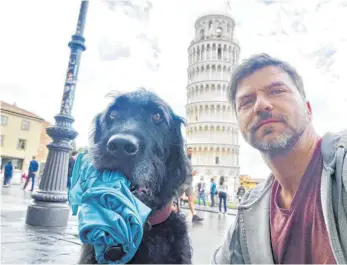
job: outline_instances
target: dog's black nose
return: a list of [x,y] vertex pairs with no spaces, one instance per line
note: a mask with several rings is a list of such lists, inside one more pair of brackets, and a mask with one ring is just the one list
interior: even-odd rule
[[121,134],[118,134],[111,136],[109,140],[108,139],[107,147],[108,151],[112,154],[122,156],[132,156],[134,155],[138,152],[139,148],[139,141],[137,137],[131,135]]

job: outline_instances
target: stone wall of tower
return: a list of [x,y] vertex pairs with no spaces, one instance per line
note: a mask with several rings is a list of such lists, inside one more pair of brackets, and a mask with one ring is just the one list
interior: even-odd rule
[[229,185],[228,195],[235,196],[239,183],[239,152],[238,131],[234,113],[227,98],[227,85],[234,68],[239,59],[240,48],[233,38],[235,23],[231,17],[224,15],[216,15],[212,14],[199,18],[195,24],[195,37],[188,49],[188,77],[186,115],[187,121],[186,136],[187,146],[193,148],[193,155],[192,162],[194,170],[198,170],[198,174],[194,179],[194,184],[198,183],[202,176],[207,184],[210,178],[214,177],[217,182],[221,176],[225,177]]

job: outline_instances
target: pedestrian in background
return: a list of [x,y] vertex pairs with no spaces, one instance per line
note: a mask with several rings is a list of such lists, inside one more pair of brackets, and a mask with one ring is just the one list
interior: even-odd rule
[[[198,172],[196,170],[192,170],[190,174],[187,176],[186,180],[181,186],[179,193],[179,195],[183,195],[184,192],[188,199],[188,204],[193,217],[192,218],[192,222],[200,222],[204,219],[203,218],[197,215],[195,211],[194,204],[194,192],[192,183],[193,181],[193,176],[196,176]],[[193,151],[192,147],[187,148],[187,157],[189,160],[190,167],[191,167],[191,163]]]
[[211,200],[211,207],[214,207],[215,205],[215,199],[214,201],[215,197],[216,191],[217,190],[216,188],[216,184],[214,180],[214,178],[211,178],[210,194]]
[[35,156],[33,156],[31,161],[30,162],[29,166],[28,175],[25,184],[23,188],[23,190],[25,190],[31,178],[32,185],[30,191],[33,192],[35,183],[35,177],[37,173],[39,166],[38,162],[35,160]]
[[205,193],[205,189],[206,185],[204,181],[203,177],[201,177],[200,182],[198,184],[198,203],[200,207],[200,200],[202,199],[204,206],[206,206]]
[[10,182],[13,175],[13,166],[11,161],[7,161],[9,162],[5,165],[4,178],[4,184],[3,182],[4,187],[8,187],[10,186]]
[[222,203],[223,201],[224,209],[224,215],[227,211],[226,203],[227,191],[228,188],[226,183],[225,185],[225,181],[223,176],[221,176],[219,182],[218,190],[219,200],[219,211],[220,215],[222,213],[221,209]]
[[71,182],[73,169],[78,153],[77,151],[72,151],[71,155],[69,159],[68,168],[67,185],[67,186],[68,191],[71,187]]
[[238,202],[240,203],[241,200],[245,193],[246,192],[244,187],[241,185],[238,189],[237,194]]

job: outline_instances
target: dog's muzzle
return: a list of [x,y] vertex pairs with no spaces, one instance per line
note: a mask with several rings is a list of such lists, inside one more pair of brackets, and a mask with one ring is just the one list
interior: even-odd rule
[[136,155],[139,150],[139,142],[138,138],[132,135],[124,134],[117,134],[112,136],[111,136],[107,143],[107,149],[110,154],[114,156],[126,158]]

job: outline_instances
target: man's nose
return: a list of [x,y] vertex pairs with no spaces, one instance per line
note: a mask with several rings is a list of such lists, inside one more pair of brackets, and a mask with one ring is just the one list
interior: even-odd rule
[[115,156],[120,156],[125,158],[129,158],[135,155],[136,155],[139,150],[139,139],[136,137],[132,135],[128,134],[118,134],[111,136],[107,143],[107,149],[109,153]]
[[264,111],[266,112],[270,112],[273,108],[272,104],[271,103],[266,97],[262,96],[258,96],[254,105],[254,112],[257,114],[263,113]]

